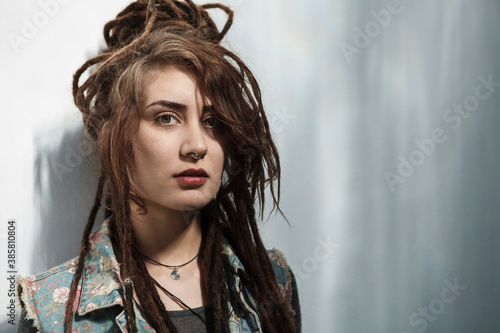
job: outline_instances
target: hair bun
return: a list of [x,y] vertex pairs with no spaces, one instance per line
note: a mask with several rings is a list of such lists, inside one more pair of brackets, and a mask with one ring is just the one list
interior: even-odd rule
[[[115,50],[123,47],[131,43],[145,33],[159,29],[166,29],[174,31],[179,30],[193,29],[199,33],[201,38],[214,43],[219,43],[227,32],[232,23],[233,13],[229,8],[221,4],[214,4],[196,5],[190,0],[181,1],[173,0],[139,0],[132,3],[119,13],[115,19],[107,23],[104,28],[104,37],[107,45],[110,50]],[[228,18],[224,27],[220,32],[208,13],[206,9],[217,8],[224,10],[227,14]]]

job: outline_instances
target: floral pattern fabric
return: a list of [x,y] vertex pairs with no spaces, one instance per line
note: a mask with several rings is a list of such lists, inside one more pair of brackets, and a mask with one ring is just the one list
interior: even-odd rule
[[[123,305],[123,289],[119,266],[113,253],[109,232],[108,221],[104,221],[102,225],[90,238],[91,249],[85,260],[84,272],[78,286],[77,293],[73,307],[75,314],[72,333],[126,332],[126,317]],[[33,331],[44,332],[64,332],[64,323],[66,316],[66,306],[71,285],[78,260],[73,259],[46,272],[34,276],[24,277],[18,276],[20,301],[26,314],[26,320],[33,320]],[[241,282],[247,279],[245,269],[227,241],[225,239],[223,255],[231,268],[227,278],[228,287],[231,292],[229,296],[228,305],[231,315],[229,324],[231,332],[262,332],[256,308],[256,303],[251,291]],[[276,296],[290,304],[291,290],[288,266],[282,253],[274,249],[268,252],[281,294]],[[155,332],[141,315],[138,305],[134,302],[138,332]]]

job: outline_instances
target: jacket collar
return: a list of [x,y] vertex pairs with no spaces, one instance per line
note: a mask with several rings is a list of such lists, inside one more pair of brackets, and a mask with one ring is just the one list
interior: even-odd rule
[[81,290],[81,296],[78,309],[78,314],[83,315],[89,312],[117,305],[123,306],[122,289],[122,284],[119,265],[114,255],[109,232],[109,220],[106,220],[98,230],[90,236],[90,250],[85,260],[85,271],[82,277]]
[[[84,315],[90,312],[118,305],[123,306],[123,289],[119,265],[114,255],[109,230],[109,220],[105,220],[101,226],[91,235],[89,240],[91,249],[85,260],[85,271],[82,277],[80,299],[78,310],[79,315]],[[230,268],[233,278],[232,284],[239,284],[239,277],[247,278],[246,272],[240,260],[236,255],[233,249],[226,238],[223,238],[223,256]]]
[[233,274],[244,278],[247,279],[247,274],[245,269],[239,258],[235,254],[234,250],[225,237],[223,237],[222,240],[223,245],[223,249],[222,253],[224,258],[230,267]]

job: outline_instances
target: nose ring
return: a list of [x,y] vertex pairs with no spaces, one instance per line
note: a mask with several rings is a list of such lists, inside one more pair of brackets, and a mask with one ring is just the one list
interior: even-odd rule
[[193,159],[198,160],[204,157],[205,155],[206,154],[196,155],[194,152],[189,154],[192,155]]

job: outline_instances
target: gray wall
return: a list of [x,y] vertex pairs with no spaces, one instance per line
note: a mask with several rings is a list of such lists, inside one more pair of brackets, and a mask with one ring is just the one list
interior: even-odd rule
[[[500,1],[465,1],[401,0],[399,4],[385,1],[354,1],[226,0],[235,11],[235,22],[227,37],[231,45],[251,67],[261,83],[267,109],[281,153],[283,170],[281,206],[291,226],[282,217],[273,215],[261,227],[267,245],[284,251],[298,281],[305,332],[495,332],[500,330],[499,264],[500,218],[499,203],[500,143],[498,106],[500,102]],[[71,105],[70,88],[71,74],[85,58],[97,51],[102,25],[128,1],[92,1],[62,3],[38,32],[16,48],[8,38],[10,31],[22,35],[23,17],[31,19],[43,9],[39,3],[25,4],[9,1],[0,3],[2,46],[2,118],[2,156],[8,156],[11,163],[1,163],[1,222],[17,218],[19,273],[38,273],[75,255],[95,185],[94,167],[79,147],[83,137],[77,110]],[[1,304],[7,304],[7,283],[0,284]],[[63,173],[53,166],[61,164],[69,168]],[[4,226],[0,233],[3,248],[6,238]],[[12,329],[5,323],[0,331]],[[0,270],[7,271],[2,259]],[[221,22],[225,15],[216,15]]]

